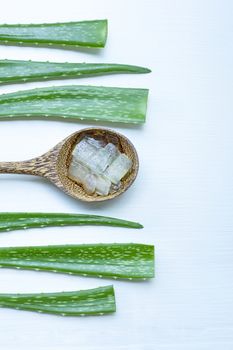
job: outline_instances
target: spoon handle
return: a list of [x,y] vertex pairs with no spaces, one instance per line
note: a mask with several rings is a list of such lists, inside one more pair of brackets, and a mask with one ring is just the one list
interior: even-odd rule
[[5,174],[9,173],[16,174],[24,174],[41,176],[46,177],[46,176],[51,168],[51,163],[48,158],[44,155],[43,156],[35,158],[30,160],[17,162],[0,162],[0,174],[5,173]]

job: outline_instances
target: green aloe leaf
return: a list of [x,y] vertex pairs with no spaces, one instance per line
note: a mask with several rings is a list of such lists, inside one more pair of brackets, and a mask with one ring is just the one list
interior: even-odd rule
[[90,21],[71,22],[59,23],[28,24],[4,24],[0,25],[0,44],[11,45],[16,45],[52,47],[71,48],[81,47],[100,48],[104,47],[107,39],[107,20],[94,20]]
[[106,286],[88,290],[74,291],[70,292],[50,293],[18,294],[0,294],[0,307],[21,310],[33,311],[41,313],[46,313],[64,316],[77,316],[98,315],[102,315],[112,313],[116,311],[115,299],[113,286]]
[[112,278],[131,279],[145,279],[154,277],[154,248],[152,245],[115,243],[116,244],[95,244],[73,245],[43,246],[19,247],[14,247],[0,248],[0,267],[9,268],[50,271],[87,276]]
[[81,214],[57,213],[48,213],[6,212],[2,212],[0,215],[0,232],[23,229],[32,228],[54,226],[67,226],[90,225],[113,226],[131,228],[144,228],[141,224],[134,222],[115,218],[95,215]]
[[4,84],[37,81],[60,79],[81,78],[83,77],[119,73],[148,73],[151,71],[146,68],[137,66],[120,64],[96,63],[69,63],[47,62],[41,62],[17,60],[0,60],[0,84]]
[[0,95],[0,119],[13,118],[58,118],[70,118],[74,120],[92,120],[104,122],[141,123],[145,122],[148,94],[148,89],[126,88],[110,87],[71,85],[69,86],[62,86],[39,88]]

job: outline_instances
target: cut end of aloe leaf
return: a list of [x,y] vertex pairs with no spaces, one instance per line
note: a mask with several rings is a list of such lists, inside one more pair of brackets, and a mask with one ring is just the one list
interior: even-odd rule
[[109,20],[106,19],[102,20],[102,46],[99,47],[105,47],[107,39],[108,33],[108,21]]
[[87,42],[83,44],[81,40],[80,39],[80,43],[76,46],[85,46],[91,48],[104,48],[106,44],[108,33],[108,20],[106,19],[102,19],[104,20],[100,20],[86,21],[78,22],[76,23],[80,23],[83,27],[80,28],[80,32],[84,32],[85,33],[87,38],[89,38],[89,44],[88,41]]

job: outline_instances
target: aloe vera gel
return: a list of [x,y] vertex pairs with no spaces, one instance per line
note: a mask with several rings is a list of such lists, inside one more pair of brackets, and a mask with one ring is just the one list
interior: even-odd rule
[[84,137],[81,141],[76,144],[72,153],[72,159],[69,168],[69,177],[74,181],[82,185],[87,194],[92,194],[96,193],[98,195],[105,196],[120,189],[122,185],[121,181],[129,172],[132,167],[132,160],[127,155],[120,151],[116,144],[108,142],[103,138],[99,139],[91,137]]

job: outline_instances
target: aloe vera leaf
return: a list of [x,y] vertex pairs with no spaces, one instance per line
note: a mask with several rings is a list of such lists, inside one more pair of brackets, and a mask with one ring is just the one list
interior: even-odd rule
[[102,315],[112,313],[116,311],[115,299],[113,286],[105,286],[97,288],[86,290],[68,292],[50,293],[17,294],[0,294],[0,307],[21,310],[33,311],[41,313],[46,313],[64,316],[77,316],[98,315]]
[[62,86],[39,88],[30,90],[26,90],[0,95],[0,119],[25,117],[30,118],[43,117],[58,118],[69,118],[75,120],[92,120],[104,122],[141,123],[145,122],[148,93],[147,89],[109,87],[93,86],[69,85],[67,86]]
[[58,213],[44,213],[10,212],[2,212],[0,215],[0,232],[23,229],[32,228],[54,226],[67,226],[90,225],[113,226],[119,227],[134,228],[144,228],[140,223],[120,219],[109,217],[94,215],[80,214]]
[[96,277],[131,279],[145,279],[154,277],[154,248],[152,245],[115,243],[116,244],[97,244],[42,246],[20,247],[8,247],[0,248],[0,267],[7,268],[13,268],[35,270],[40,270]]
[[39,46],[46,47],[51,47],[72,48],[81,47],[100,48],[104,47],[107,39],[107,20],[92,20],[90,21],[71,22],[59,23],[27,24],[4,24],[0,25],[0,44],[11,45]]
[[151,71],[146,68],[137,66],[120,64],[96,63],[69,63],[47,62],[26,61],[20,60],[0,60],[0,84],[18,83],[23,82],[38,81],[60,79],[80,78],[83,77],[119,73],[148,73]]

